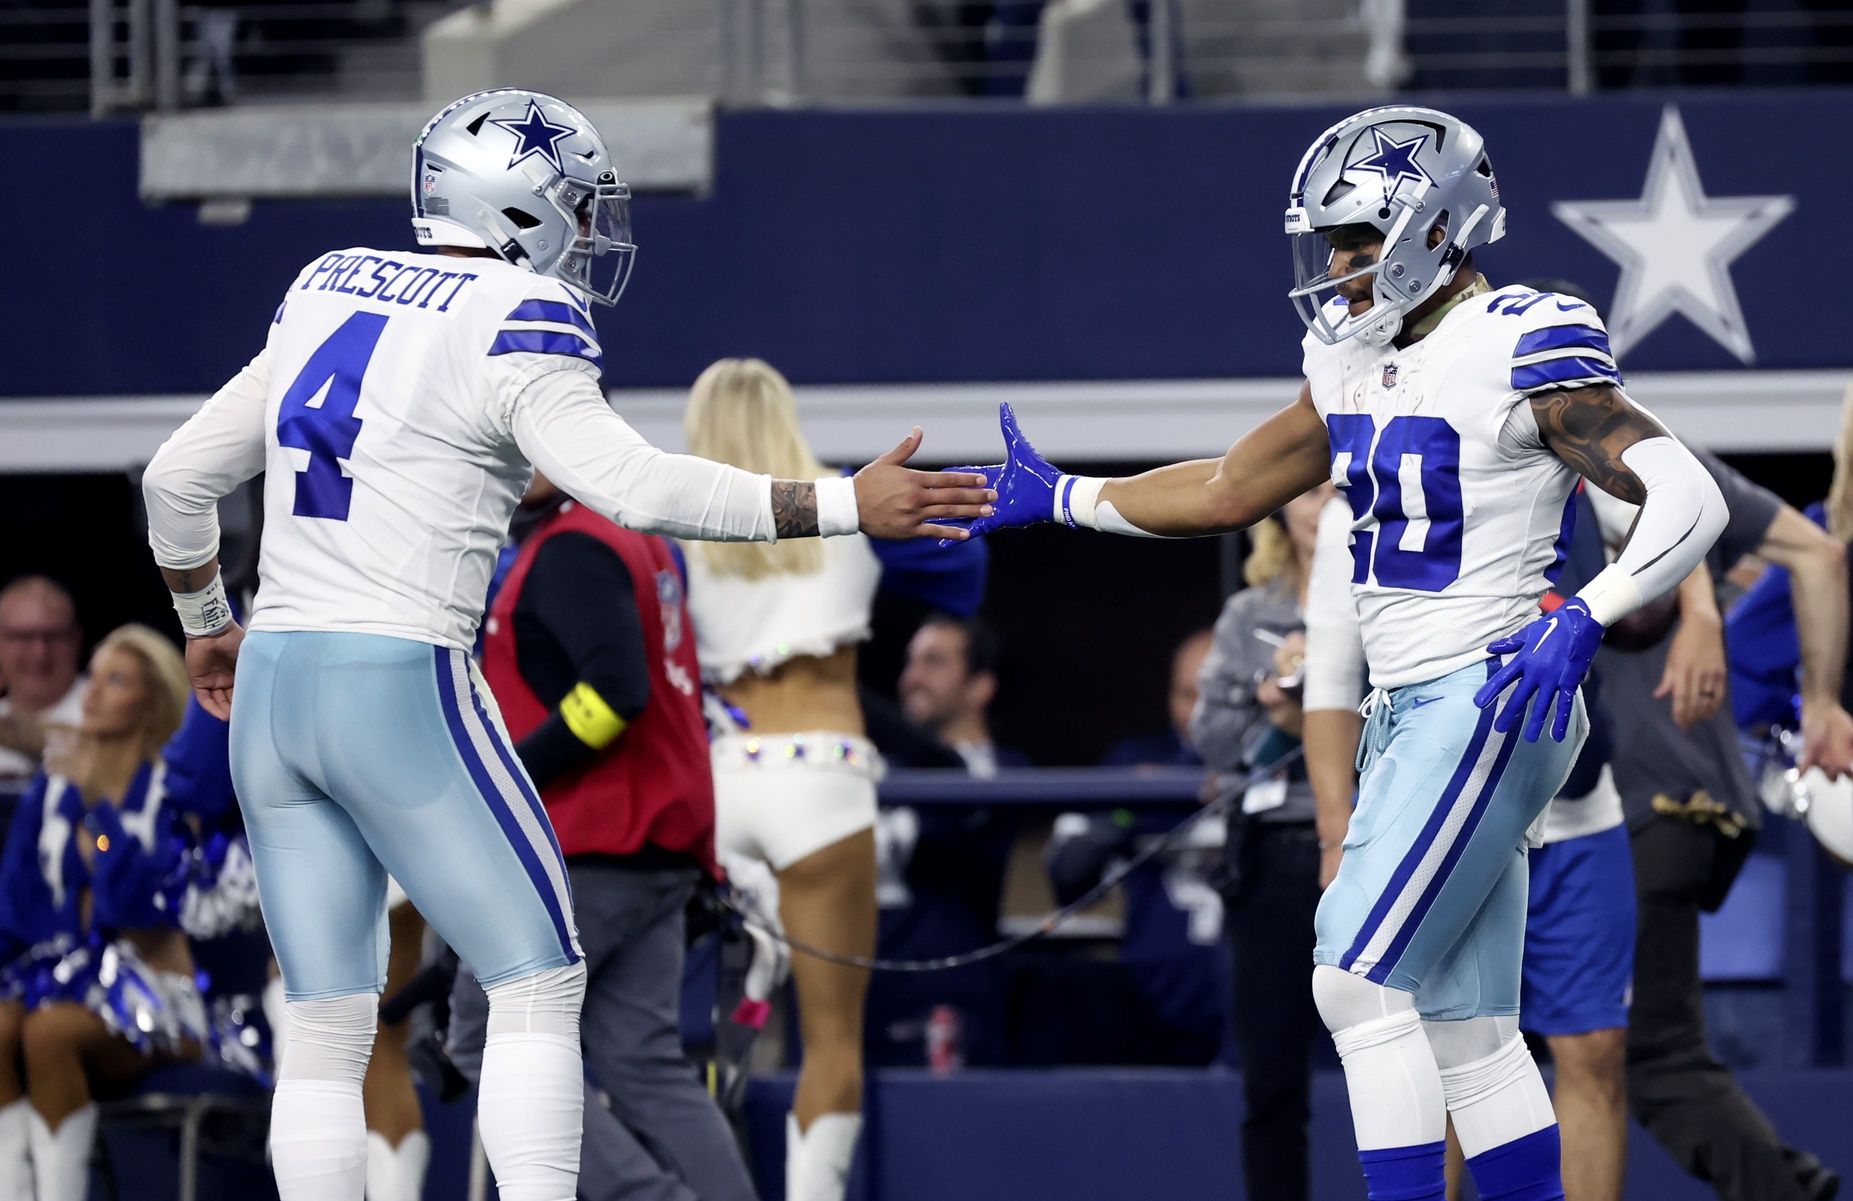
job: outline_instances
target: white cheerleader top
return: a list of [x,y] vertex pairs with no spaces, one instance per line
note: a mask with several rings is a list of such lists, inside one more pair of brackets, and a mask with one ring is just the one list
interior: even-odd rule
[[725,686],[750,672],[769,674],[794,657],[825,657],[845,645],[870,638],[870,611],[882,568],[865,534],[824,538],[822,570],[804,574],[779,573],[753,579],[715,575],[698,549],[691,547],[686,556],[689,579],[688,607],[694,624],[703,680]]

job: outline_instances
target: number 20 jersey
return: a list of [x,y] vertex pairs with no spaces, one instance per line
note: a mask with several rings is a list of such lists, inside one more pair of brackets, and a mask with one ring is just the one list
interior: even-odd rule
[[467,649],[473,642],[493,564],[531,470],[511,430],[514,406],[528,384],[554,371],[584,371],[596,388],[601,354],[583,300],[563,284],[498,260],[355,248],[324,254],[302,269],[277,311],[267,342],[265,527],[252,629],[346,631],[381,634]]
[[1485,658],[1485,645],[1516,630],[1537,614],[1537,603],[1561,568],[1573,518],[1574,472],[1543,444],[1528,400],[1541,391],[1622,382],[1604,328],[1593,308],[1570,297],[1512,287],[1466,297],[1446,313],[1433,331],[1407,347],[1371,348],[1354,339],[1330,347],[1307,335],[1303,369],[1330,440],[1332,479],[1351,506],[1352,585],[1373,686],[1391,688],[1436,679]]

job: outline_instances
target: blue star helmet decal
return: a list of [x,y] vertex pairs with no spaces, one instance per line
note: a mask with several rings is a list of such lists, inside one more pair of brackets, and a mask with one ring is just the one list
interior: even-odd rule
[[535,154],[547,161],[556,172],[564,172],[558,142],[578,132],[575,127],[550,123],[535,100],[530,100],[527,113],[519,119],[496,119],[489,123],[515,134],[517,144],[508,164],[511,169],[527,157]]
[[1429,136],[1425,131],[1406,141],[1397,142],[1380,127],[1372,127],[1369,131],[1374,142],[1374,152],[1347,165],[1347,170],[1369,171],[1378,174],[1383,180],[1385,203],[1394,197],[1403,181],[1435,183],[1415,159]]

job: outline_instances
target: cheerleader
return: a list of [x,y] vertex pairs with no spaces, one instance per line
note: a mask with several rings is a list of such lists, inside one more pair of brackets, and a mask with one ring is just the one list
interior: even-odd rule
[[[689,602],[704,678],[744,720],[744,728],[715,738],[712,749],[716,803],[716,843],[720,852],[765,861],[777,876],[783,925],[795,939],[846,954],[870,956],[875,946],[875,785],[880,761],[868,740],[856,689],[856,646],[869,637],[870,609],[881,569],[867,539],[860,536],[770,544],[699,543],[688,546]],[[868,972],[797,954],[792,964],[804,1056],[787,1128],[786,1195],[791,1201],[841,1201],[861,1124],[863,1017]],[[684,424],[692,453],[774,477],[808,479],[826,474],[800,431],[791,387],[777,371],[760,360],[727,360],[711,365],[694,384]]]
[[94,653],[77,744],[65,760],[37,778],[15,814],[0,864],[0,923],[14,948],[27,947],[0,979],[0,1196],[56,1201],[83,1201],[98,1117],[93,1097],[120,1092],[157,1062],[196,1058],[209,1038],[209,1024],[179,915],[186,903],[185,856],[168,798],[161,748],[180,725],[189,691],[183,661],[168,640],[145,626],[128,625],[109,634]]

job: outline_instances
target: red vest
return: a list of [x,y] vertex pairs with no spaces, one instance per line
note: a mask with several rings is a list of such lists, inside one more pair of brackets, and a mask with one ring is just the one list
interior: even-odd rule
[[635,600],[645,638],[650,685],[648,704],[617,740],[587,766],[557,778],[540,792],[564,854],[634,854],[647,845],[690,855],[713,871],[714,800],[708,733],[702,710],[698,659],[681,576],[665,540],[625,529],[570,500],[542,521],[525,540],[489,613],[482,666],[512,737],[518,742],[550,716],[550,712],[519,673],[514,614],[535,556],[550,538],[569,532],[591,535],[620,555],[635,582]]

